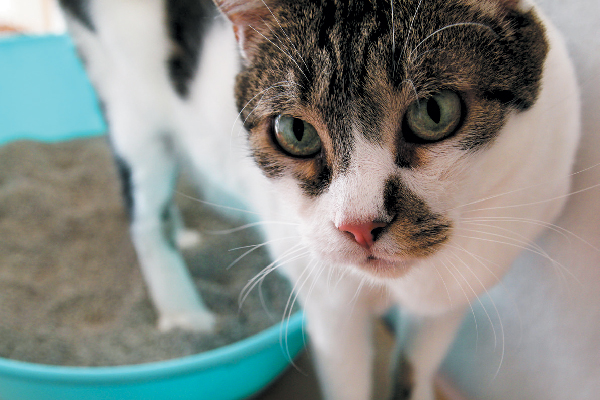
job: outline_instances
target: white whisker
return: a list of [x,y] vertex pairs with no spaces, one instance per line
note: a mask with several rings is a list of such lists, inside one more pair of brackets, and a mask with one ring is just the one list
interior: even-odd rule
[[[440,260],[441,263],[452,276],[455,280],[459,286],[465,297],[469,306],[475,324],[476,332],[476,348],[477,348],[479,341],[479,334],[477,318],[472,305],[470,301],[469,302],[469,297],[465,291],[461,283],[456,276],[450,269],[446,263],[442,260]],[[444,257],[448,262],[452,264],[451,262],[445,254]]]
[[[491,317],[488,312],[487,309],[481,300],[478,294],[474,289],[467,279],[456,265],[450,261],[449,261],[463,280],[467,286],[471,291],[475,297],[474,297],[482,308],[492,328],[494,340],[494,348],[498,347],[497,346],[497,336],[494,325],[492,321]],[[464,265],[470,270],[467,264],[459,257],[453,253],[451,254],[460,261]],[[484,289],[485,287],[481,281],[476,277]]]
[[417,6],[415,13],[412,18],[409,27],[403,47],[401,55],[401,59],[403,57],[406,51],[407,46],[411,38],[413,30],[413,25],[416,18],[418,14],[423,0],[420,0]]
[[[498,309],[494,301],[487,288],[475,273],[465,261],[461,258],[454,254],[458,259],[474,277],[482,287],[491,303],[494,309],[499,322],[502,340],[501,341],[501,356],[497,370],[494,376],[494,380],[498,374],[502,366],[505,354],[505,337],[504,326]],[[486,308],[483,304],[479,297],[477,297],[479,303],[482,307],[492,327],[494,339],[494,348],[498,347],[497,346],[497,336],[495,328],[490,316]]]
[[[463,259],[453,252],[452,255],[459,260],[463,266],[470,272],[480,285],[484,291],[486,295],[490,300],[496,312],[498,318],[501,324],[501,319],[496,305],[487,288],[470,266]],[[491,317],[488,312],[486,308],[483,304],[480,298],[470,285],[469,285],[471,289],[476,296],[479,303],[482,307],[492,327],[493,327],[493,323]],[[494,347],[497,348],[497,338],[496,334],[495,329],[493,329],[494,339]],[[457,271],[461,276],[462,278],[466,280],[466,278],[459,270]]]
[[[540,256],[548,260],[556,267],[556,271],[562,276],[563,280],[567,280],[563,272],[567,272],[571,277],[574,280],[581,285],[583,285],[574,274],[567,268],[559,262],[554,259],[548,254],[538,245],[534,245],[530,242],[523,244],[517,239],[504,237],[517,243],[502,241],[503,240],[492,239],[462,235],[456,235],[459,237],[476,240],[484,241],[501,244],[518,248]],[[476,233],[480,233],[498,237],[503,237],[503,235],[494,234],[489,232],[464,229]]]
[[[244,125],[250,117],[259,107],[263,102],[263,100],[265,100],[266,93],[265,92],[251,111],[250,111],[246,117],[243,122]],[[281,98],[288,97],[288,95],[284,93],[282,93],[270,97],[266,100],[272,101],[277,100]],[[238,134],[242,133],[244,131],[242,126],[238,132]]]
[[[243,113],[252,101],[253,101],[258,97],[264,94],[268,91],[275,88],[284,87],[288,87],[294,85],[298,85],[297,83],[290,81],[281,81],[272,85],[261,91],[251,98],[242,108],[233,122],[230,134],[230,138],[233,137],[233,133],[237,122],[240,118]],[[230,140],[230,148],[231,146],[231,138]]]
[[283,225],[297,226],[300,224],[296,223],[283,221],[259,221],[257,222],[249,223],[235,228],[223,230],[210,231],[203,231],[207,234],[218,235],[226,235],[237,232],[245,230],[250,228],[259,226],[272,224],[274,225],[278,224]]
[[226,206],[221,205],[214,203],[208,202],[197,198],[186,194],[178,190],[175,190],[175,193],[186,198],[194,201],[198,203],[218,208],[234,211],[240,212],[253,215],[260,215],[260,213],[250,211],[242,209]]
[[349,316],[353,314],[354,310],[355,307],[361,292],[366,280],[366,277],[362,277],[358,287],[355,293],[350,301],[351,309],[349,315]]
[[253,245],[249,245],[241,246],[237,247],[228,249],[229,252],[231,252],[245,249],[252,248],[256,247],[258,245],[256,244],[251,244]]
[[445,280],[441,274],[436,266],[434,264],[434,268],[442,282],[444,286],[447,293],[450,304],[450,308],[452,309],[454,308],[450,292],[447,285]]
[[495,278],[497,285],[502,285],[501,279],[495,274],[493,270],[488,267],[483,261],[488,262],[498,268],[501,268],[498,264],[491,261],[490,260],[480,256],[478,256],[459,245],[447,244],[447,243],[442,245],[448,247],[462,251],[469,255],[474,259],[480,263],[487,271],[491,275]]
[[562,195],[543,200],[532,202],[513,205],[500,206],[468,210],[464,212],[476,212],[492,210],[497,210],[501,209],[503,210],[507,209],[523,207],[532,206],[543,204],[550,202],[559,200],[594,189],[600,187],[600,183],[588,187]]
[[[308,301],[316,284],[318,281],[322,273],[325,269],[325,266],[323,262],[316,259],[312,259],[311,262],[314,266],[313,269],[317,268],[319,272],[318,273],[316,277],[312,281],[311,287],[310,287],[308,292],[305,298],[305,301]],[[303,326],[302,332],[304,338],[307,336]],[[306,345],[306,341],[304,344]],[[293,308],[293,303],[292,306]]]
[[308,82],[309,80],[308,78],[302,69],[293,57],[282,49],[275,43],[269,39],[251,25],[247,25],[261,36],[270,43],[278,49],[288,57],[290,58],[290,59],[295,65],[305,78]]
[[414,83],[411,79],[405,79],[402,83],[403,85],[406,81],[406,83],[410,83],[411,86],[414,94],[415,96],[415,101],[418,101],[419,99],[419,97],[418,92]]
[[395,32],[394,11],[394,0],[390,0],[391,10],[391,18],[392,38],[392,61],[393,71],[395,72],[396,65],[395,64]]
[[435,35],[447,29],[464,26],[470,26],[481,27],[486,29],[492,32],[497,38],[498,34],[489,26],[481,23],[471,22],[462,22],[460,23],[456,23],[445,26],[442,28],[438,29],[431,34],[426,37],[414,47],[409,55],[409,59],[412,59],[413,53],[426,41]]
[[[450,209],[448,211],[469,206],[500,197],[535,188],[564,180],[569,179],[579,174],[581,174],[598,167],[600,163],[598,163],[591,166],[578,171],[572,173],[567,176],[569,177],[560,177],[552,179],[539,183],[515,189],[476,200],[472,202],[461,205]],[[568,194],[576,194],[576,192]],[[599,185],[595,185],[595,187]]]
[[490,232],[482,232],[474,230],[472,232],[484,233],[511,240],[511,239],[524,244],[535,250],[534,253],[538,254],[550,261],[552,265],[556,266],[560,272],[563,279],[566,281],[566,278],[563,271],[566,271],[577,283],[582,284],[575,275],[571,273],[569,269],[561,263],[556,260],[552,257],[540,246],[534,242],[529,241],[526,237],[508,229],[492,225],[485,224],[481,223],[471,222],[466,222],[464,223],[483,227],[497,229],[502,231],[507,232],[523,239],[524,240],[519,240],[506,236],[502,235],[494,234]]
[[[288,323],[285,328],[285,348],[288,359],[290,360],[296,369],[298,369],[298,367],[294,365],[289,351],[289,347],[287,343],[287,339],[289,324],[289,319],[291,315],[293,308],[298,297],[300,292],[306,283],[310,278],[314,269],[313,264],[315,260],[311,260],[304,270],[295,283],[291,293],[284,309],[284,313],[282,323],[287,319]],[[308,271],[308,275],[304,279],[300,285],[300,282]],[[280,334],[280,338],[284,335],[283,334],[283,329]]]
[[483,234],[502,239],[505,239],[514,242],[503,242],[506,243],[510,243],[514,244],[521,245],[523,249],[533,251],[534,253],[545,257],[549,257],[545,251],[538,245],[536,243],[529,240],[526,237],[504,228],[495,227],[491,225],[469,222],[464,221],[465,224],[489,228],[496,228],[500,230],[514,234],[521,237],[523,239],[519,239],[512,237],[495,233],[485,230],[483,231],[474,229],[462,228],[461,230],[473,233],[478,233]]
[[467,217],[460,218],[465,221],[484,222],[516,222],[527,223],[544,227],[559,234],[571,243],[569,237],[572,237],[583,243],[598,252],[600,252],[600,248],[595,246],[580,236],[569,230],[558,225],[541,220],[513,217],[492,216],[490,217],[477,217],[471,218]]
[[[291,40],[281,25],[279,20],[276,17],[269,6],[266,4],[264,0],[261,0],[264,5],[267,9],[271,15],[290,44],[302,61],[305,67],[308,69],[308,67],[306,63],[301,54]],[[275,35],[279,41],[283,46],[283,44],[277,35]],[[274,35],[275,33],[271,30],[270,26],[269,28]]]
[[486,263],[488,263],[500,269],[500,266],[496,263],[482,256],[477,255],[467,250],[459,245],[445,244],[445,246],[457,249],[467,254],[468,255],[486,269],[487,272],[496,279],[496,283],[504,292],[503,296],[509,299],[512,304],[514,305],[519,322],[519,326],[522,331],[523,324],[519,308],[519,305],[512,295],[510,295],[510,291],[506,288],[501,279],[495,273]]
[[[525,245],[520,243],[515,243],[509,242],[493,239],[463,235],[456,235],[457,237],[461,237],[467,239],[484,241],[493,243],[502,244],[518,248],[522,250],[529,251],[540,256],[545,257],[544,253],[538,251],[530,246],[530,242]],[[472,230],[463,228],[463,230],[468,231],[474,233],[480,233],[498,237],[503,235],[499,235],[483,231]]]
[[[238,257],[225,268],[228,270],[232,268],[232,267],[245,257],[255,251],[263,247],[278,241],[285,240],[294,239],[298,239],[300,236],[289,236],[291,237],[279,238],[270,240],[259,244],[251,245],[249,250],[248,250]],[[299,244],[293,247],[302,246]],[[244,248],[248,248],[246,245]],[[242,248],[237,248],[240,249]]]
[[[285,264],[302,258],[310,254],[302,245],[299,244],[294,246],[264,268],[260,272],[247,282],[240,293],[240,297],[238,301],[241,306],[256,285],[269,274],[281,266]],[[295,254],[302,251],[305,253]]]

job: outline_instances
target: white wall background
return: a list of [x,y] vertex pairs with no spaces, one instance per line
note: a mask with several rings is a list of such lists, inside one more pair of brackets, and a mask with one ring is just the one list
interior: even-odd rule
[[57,33],[64,32],[65,28],[65,23],[58,9],[57,0],[0,0],[0,31],[9,27],[18,29],[30,33]]

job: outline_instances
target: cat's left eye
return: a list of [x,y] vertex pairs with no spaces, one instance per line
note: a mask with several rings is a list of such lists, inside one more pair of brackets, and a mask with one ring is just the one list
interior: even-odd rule
[[433,142],[441,140],[449,136],[456,131],[462,117],[462,104],[459,96],[454,92],[447,89],[435,94],[428,98],[416,101],[410,105],[407,111],[406,118],[407,127],[416,139],[426,142]]
[[284,151],[295,157],[309,157],[317,154],[321,149],[322,144],[319,135],[314,127],[301,119],[284,115],[280,115],[275,118],[274,126],[275,139]]

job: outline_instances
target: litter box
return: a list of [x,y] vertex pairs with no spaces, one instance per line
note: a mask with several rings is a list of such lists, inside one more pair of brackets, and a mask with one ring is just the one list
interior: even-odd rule
[[[141,399],[164,400],[227,400],[244,399],[261,391],[290,365],[290,361],[304,348],[303,315],[297,312],[284,325],[275,325],[253,336],[232,344],[199,354],[166,361],[115,367],[65,367],[28,363],[0,358],[0,400],[137,400]],[[0,145],[20,138],[50,142],[100,135],[106,131],[106,126],[101,116],[95,94],[76,55],[73,44],[68,36],[14,36],[0,39]]]

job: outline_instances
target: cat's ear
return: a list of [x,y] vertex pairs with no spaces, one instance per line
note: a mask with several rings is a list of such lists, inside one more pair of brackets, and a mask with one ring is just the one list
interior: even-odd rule
[[270,8],[274,0],[213,0],[221,12],[230,20],[233,25],[234,32],[242,54],[246,62],[250,62],[255,54],[257,48],[257,44],[264,39],[274,18]]

